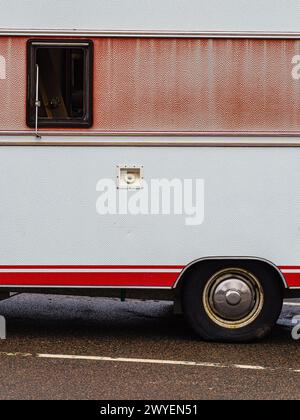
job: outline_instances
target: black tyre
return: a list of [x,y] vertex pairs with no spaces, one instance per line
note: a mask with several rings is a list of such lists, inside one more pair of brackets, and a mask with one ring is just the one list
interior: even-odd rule
[[245,342],[257,340],[266,336],[278,320],[282,309],[283,299],[283,289],[279,276],[274,275],[273,269],[264,263],[228,261],[203,264],[193,267],[185,279],[182,292],[182,304],[185,317],[195,332],[204,339],[210,341]]

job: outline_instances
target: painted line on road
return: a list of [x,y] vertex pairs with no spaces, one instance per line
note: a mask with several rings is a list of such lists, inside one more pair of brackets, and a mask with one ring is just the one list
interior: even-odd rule
[[289,306],[300,307],[300,303],[292,302],[284,302],[283,306],[284,305],[285,306]]
[[275,368],[252,365],[234,364],[227,364],[207,362],[183,361],[153,359],[124,358],[120,358],[96,356],[74,355],[53,354],[29,353],[0,352],[0,356],[5,357],[30,357],[42,359],[63,360],[97,361],[100,362],[128,363],[139,364],[149,364],[164,365],[183,366],[196,367],[211,368],[234,369],[258,371],[266,371],[270,372],[279,371],[284,371],[292,373],[300,373],[300,369],[284,368]]
[[118,358],[95,356],[66,355],[42,354],[35,355],[39,358],[60,359],[78,360],[97,361],[111,362],[132,363],[149,364],[172,365],[196,366],[203,367],[226,368],[230,367],[219,363],[196,362],[188,361],[175,361],[169,360],[149,359],[127,358]]
[[235,368],[240,369],[258,370],[269,370],[272,368],[268,368],[270,369],[261,366],[257,366],[245,365],[233,365]]

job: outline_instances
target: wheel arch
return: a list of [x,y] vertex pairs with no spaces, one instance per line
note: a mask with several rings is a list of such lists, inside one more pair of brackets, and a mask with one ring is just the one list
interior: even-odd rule
[[180,274],[173,287],[177,293],[180,291],[187,280],[191,271],[195,270],[196,268],[200,268],[205,265],[219,263],[223,261],[227,263],[233,261],[231,262],[235,262],[244,263],[245,265],[256,264],[266,267],[271,271],[274,277],[278,278],[280,284],[282,288],[283,292],[289,289],[286,281],[283,274],[280,270],[275,264],[268,260],[263,258],[257,257],[217,257],[211,256],[209,257],[203,257],[193,261],[184,268]]

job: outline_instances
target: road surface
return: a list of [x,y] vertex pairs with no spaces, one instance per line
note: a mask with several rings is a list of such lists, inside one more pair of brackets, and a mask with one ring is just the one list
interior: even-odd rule
[[0,340],[0,399],[89,399],[93,400],[112,399],[170,399],[174,400],[195,399],[300,399],[300,342],[292,339],[290,326],[292,317],[300,313],[300,302],[288,301],[279,324],[270,337],[259,343],[238,345],[206,343],[196,338],[185,323],[182,317],[173,315],[171,303],[149,301],[151,302],[130,301],[123,303],[115,299],[30,295],[20,295],[0,303],[0,315],[5,316],[7,323],[7,340]]

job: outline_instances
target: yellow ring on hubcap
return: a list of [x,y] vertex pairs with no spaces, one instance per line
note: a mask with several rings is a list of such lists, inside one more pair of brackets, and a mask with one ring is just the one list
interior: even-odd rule
[[264,303],[264,292],[258,279],[250,272],[244,269],[238,268],[227,268],[216,273],[208,280],[203,293],[203,303],[205,311],[211,320],[218,325],[224,328],[231,329],[238,329],[249,325],[257,319],[263,309]]

